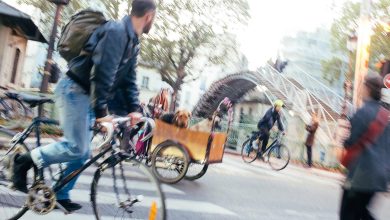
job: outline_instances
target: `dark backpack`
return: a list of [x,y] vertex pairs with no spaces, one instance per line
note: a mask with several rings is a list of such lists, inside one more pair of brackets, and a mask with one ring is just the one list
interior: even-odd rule
[[107,22],[106,18],[102,12],[96,11],[90,9],[86,9],[79,12],[72,16],[70,20],[64,27],[57,45],[57,49],[61,56],[68,62],[79,55],[88,39],[95,30],[102,25]]

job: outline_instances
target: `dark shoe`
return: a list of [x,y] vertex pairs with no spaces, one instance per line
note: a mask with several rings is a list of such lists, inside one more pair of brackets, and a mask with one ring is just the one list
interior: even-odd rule
[[[67,210],[67,211],[72,212],[80,209],[83,207],[80,204],[74,203],[69,199],[65,199],[63,200],[57,200],[57,203]],[[58,208],[56,205],[56,209]]]
[[257,156],[258,158],[259,159],[265,161],[265,159],[263,155],[263,152],[261,151],[259,151]]
[[33,162],[30,153],[24,153],[26,154],[18,155],[20,154],[15,155],[12,168],[13,172],[12,176],[13,188],[14,188],[19,191],[26,193],[28,192],[27,185],[27,173],[29,169],[33,166]]

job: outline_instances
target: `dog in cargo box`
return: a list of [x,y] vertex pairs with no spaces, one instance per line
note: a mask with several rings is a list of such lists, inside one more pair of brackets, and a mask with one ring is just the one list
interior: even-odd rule
[[191,117],[191,113],[189,111],[185,110],[178,110],[174,113],[167,113],[162,115],[159,119],[165,122],[166,123],[174,125],[180,128],[188,128],[189,124],[189,121]]

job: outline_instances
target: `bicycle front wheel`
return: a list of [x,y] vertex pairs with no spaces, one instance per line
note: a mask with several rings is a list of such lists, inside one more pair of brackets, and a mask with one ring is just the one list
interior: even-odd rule
[[283,169],[288,165],[290,158],[290,153],[288,149],[285,145],[277,145],[279,146],[274,146],[269,150],[268,155],[268,162],[271,168],[278,171]]
[[147,166],[133,159],[125,159],[113,164],[110,160],[114,160],[114,157],[106,159],[107,163],[103,163],[95,173],[91,189],[91,198],[93,210],[97,220],[114,219],[134,219],[157,220],[166,220],[165,200],[163,192],[161,191],[160,184],[149,170]]
[[[0,213],[1,219],[11,219],[9,220],[19,219],[28,209],[26,205],[27,194],[16,191],[10,188],[12,181],[12,170],[13,158],[16,153],[21,154],[30,151],[24,143],[18,144],[12,144],[12,140],[15,134],[14,132],[7,130],[3,128],[0,128]],[[36,179],[36,174],[32,168],[27,174],[28,178],[28,189],[33,184]]]
[[254,149],[251,145],[250,147],[250,139],[249,137],[242,145],[241,152],[241,156],[244,162],[249,163],[253,162],[254,161],[257,159],[258,149]]

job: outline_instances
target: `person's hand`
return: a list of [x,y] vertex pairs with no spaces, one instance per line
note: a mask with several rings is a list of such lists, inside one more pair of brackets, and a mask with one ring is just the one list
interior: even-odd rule
[[112,122],[114,118],[113,116],[109,115],[106,116],[101,118],[97,118],[95,121],[95,127],[99,127],[101,132],[107,132],[106,128],[105,127],[100,125],[100,124],[105,122],[112,123]]
[[97,118],[95,121],[97,122],[95,123],[109,122],[111,123],[113,121],[114,117],[110,115],[107,115],[107,116],[101,118]]
[[137,112],[131,112],[133,113],[129,113],[128,116],[128,118],[129,116],[131,120],[130,122],[131,126],[133,126],[138,123],[143,116],[141,113]]

